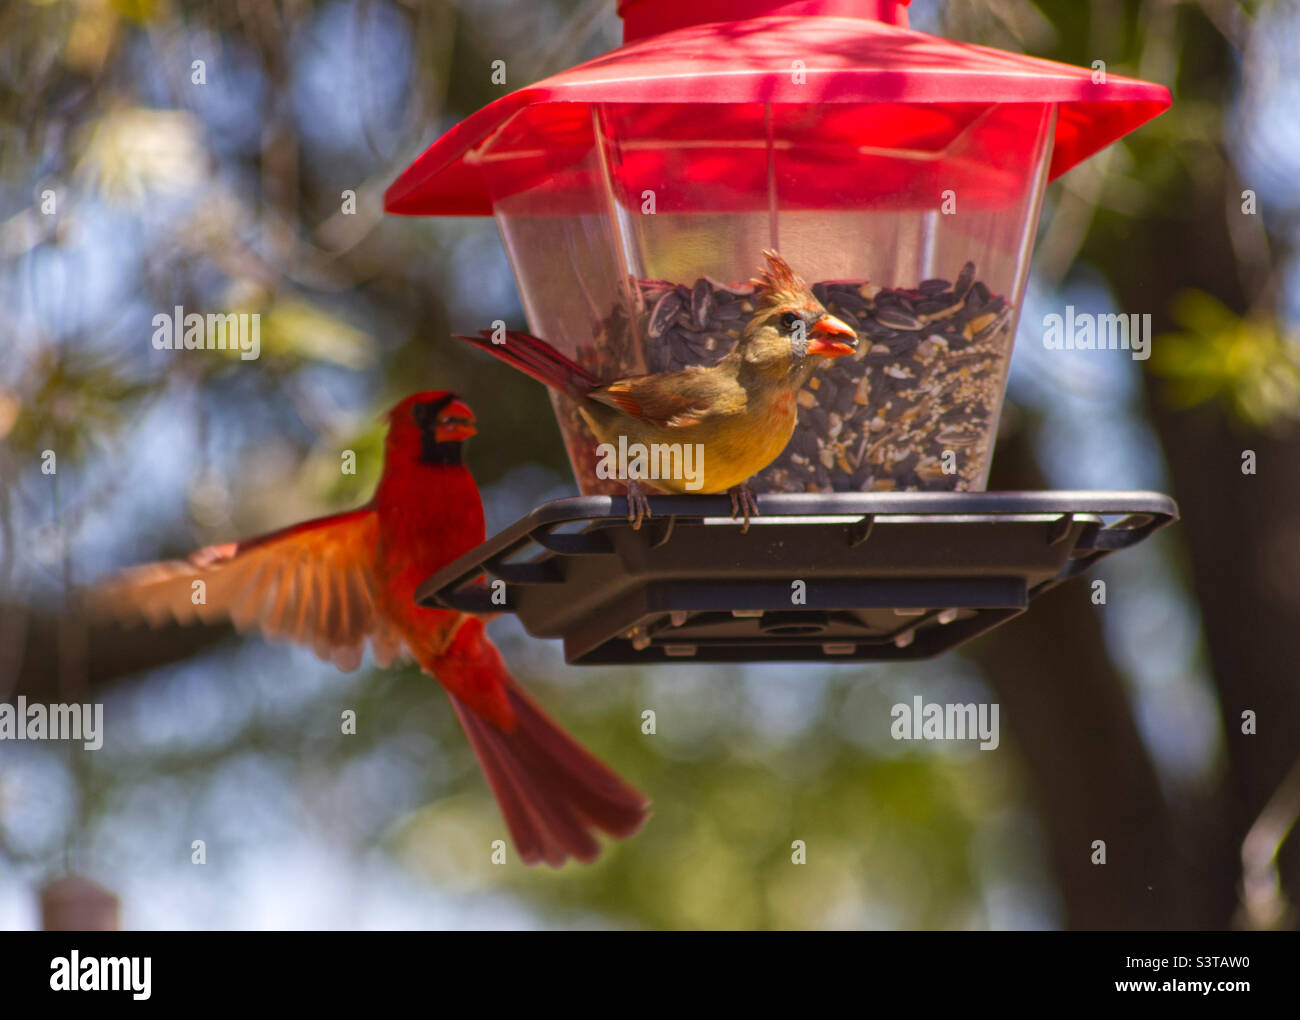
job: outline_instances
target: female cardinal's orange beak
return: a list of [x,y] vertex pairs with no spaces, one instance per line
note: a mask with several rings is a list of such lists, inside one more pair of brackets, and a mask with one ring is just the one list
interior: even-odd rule
[[812,334],[808,346],[808,352],[832,358],[854,353],[857,343],[857,336],[854,330],[840,320],[829,314],[825,314],[812,325]]

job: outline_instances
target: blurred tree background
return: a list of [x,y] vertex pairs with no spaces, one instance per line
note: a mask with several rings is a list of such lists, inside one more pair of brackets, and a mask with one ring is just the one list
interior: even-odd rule
[[[1174,109],[1050,186],[990,488],[1159,488],[1178,497],[1184,521],[1145,546],[1104,563],[1108,604],[1094,607],[1083,581],[1056,589],[1024,616],[951,656],[915,666],[565,669],[557,647],[530,640],[508,619],[492,626],[518,676],[583,740],[655,799],[652,823],[590,867],[553,872],[489,865],[487,848],[504,828],[444,698],[413,669],[340,675],[301,652],[216,630],[125,631],[88,627],[73,610],[75,587],[117,568],[361,502],[377,477],[381,409],[417,387],[455,388],[478,410],[483,430],[469,449],[494,528],[573,485],[543,389],[446,339],[499,318],[523,325],[508,266],[492,222],[384,218],[381,191],[439,132],[506,91],[490,82],[491,61],[505,59],[512,89],[618,45],[614,0],[235,0],[14,0],[0,8],[0,297],[0,698],[105,702],[106,745],[92,755],[60,744],[0,743],[0,927],[37,926],[35,889],[64,872],[91,876],[120,896],[125,926],[1168,927],[1294,927],[1300,884],[1300,840],[1284,841],[1300,807],[1300,261],[1300,61],[1300,6],[1242,0],[915,0],[911,23],[924,31],[1168,83]],[[1044,357],[1033,324],[1068,301],[1083,309],[1151,313],[1157,336],[1149,363],[1120,353]],[[999,750],[892,742],[888,707],[919,694],[931,701],[997,700],[1004,726]],[[154,351],[151,317],[174,308],[261,312],[263,357]],[[343,710],[358,711],[358,735],[339,736]],[[658,735],[641,735],[640,711],[657,710]],[[342,450],[358,451],[358,474],[339,473]],[[807,843],[808,865],[790,865],[792,841]],[[41,473],[42,451],[56,451],[57,473]],[[192,842],[202,839],[208,863],[191,864]]]

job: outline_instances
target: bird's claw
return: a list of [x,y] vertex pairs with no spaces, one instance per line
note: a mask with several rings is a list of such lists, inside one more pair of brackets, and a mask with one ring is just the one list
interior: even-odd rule
[[751,515],[755,517],[760,515],[756,502],[755,494],[748,484],[743,483],[729,489],[733,519],[743,515],[743,521],[742,534],[747,532],[749,528]]
[[652,516],[648,499],[638,482],[630,479],[627,486],[628,520],[633,530],[639,530],[644,519]]

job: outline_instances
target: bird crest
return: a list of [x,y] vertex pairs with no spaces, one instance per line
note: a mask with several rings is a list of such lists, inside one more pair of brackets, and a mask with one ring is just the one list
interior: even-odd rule
[[797,303],[805,299],[809,292],[807,284],[790,266],[781,255],[772,249],[764,249],[763,254],[768,264],[758,277],[750,281],[756,289],[755,296],[763,303],[769,306]]

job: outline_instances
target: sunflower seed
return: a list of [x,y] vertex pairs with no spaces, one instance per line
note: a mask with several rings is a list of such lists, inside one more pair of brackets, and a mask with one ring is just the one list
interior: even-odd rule
[[653,340],[662,337],[683,306],[680,297],[674,289],[663,295],[656,304],[650,318],[646,334]]
[[898,311],[891,309],[880,309],[876,315],[876,321],[883,326],[898,330],[916,330],[921,328],[923,324],[916,316],[904,311]]
[[691,310],[693,323],[700,330],[707,328],[711,309],[713,304],[713,293],[707,282],[702,278],[697,281],[692,290],[691,299]]
[[962,269],[953,288],[954,297],[959,301],[964,300],[973,283],[975,276],[975,267],[973,262],[967,262]]

